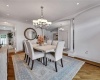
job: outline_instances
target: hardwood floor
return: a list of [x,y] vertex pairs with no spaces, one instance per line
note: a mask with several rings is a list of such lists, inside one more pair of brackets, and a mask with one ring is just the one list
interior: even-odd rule
[[85,63],[83,66],[76,75],[73,80],[100,80],[100,67],[97,67],[93,65]]
[[[100,80],[100,67],[95,66],[87,63],[86,62],[76,75],[73,79],[74,80]],[[9,53],[9,57],[7,58],[9,58],[8,67],[8,80],[15,80],[15,78],[13,66],[12,60],[11,56],[14,55],[14,52],[10,52],[12,53]]]
[[12,52],[8,54],[8,61],[9,59],[8,66],[8,80],[15,80],[14,70],[13,66],[12,57],[10,56],[14,55],[14,52]]

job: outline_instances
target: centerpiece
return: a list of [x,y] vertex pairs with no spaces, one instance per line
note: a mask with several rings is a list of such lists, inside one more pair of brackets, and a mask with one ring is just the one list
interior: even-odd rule
[[41,47],[44,42],[44,36],[40,36],[42,35],[38,36],[38,43]]

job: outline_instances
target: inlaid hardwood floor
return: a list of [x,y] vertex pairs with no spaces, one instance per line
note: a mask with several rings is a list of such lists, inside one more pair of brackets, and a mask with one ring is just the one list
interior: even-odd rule
[[[73,79],[74,80],[100,80],[100,67],[95,66],[90,64],[85,63],[76,75]],[[9,57],[8,70],[8,80],[15,80],[15,78],[13,66],[12,60],[11,56],[15,54],[13,53],[9,53]]]

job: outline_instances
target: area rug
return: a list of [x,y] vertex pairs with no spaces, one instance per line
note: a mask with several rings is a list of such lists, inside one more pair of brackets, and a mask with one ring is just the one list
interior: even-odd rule
[[31,61],[29,66],[25,63],[24,58],[24,54],[16,54],[18,55],[13,55],[12,58],[14,67],[15,75],[15,79],[18,80],[72,80],[73,78],[77,73],[80,69],[84,63],[85,62],[76,59],[65,56],[63,56],[63,63],[64,67],[61,67],[61,62],[59,61],[57,62],[58,72],[55,72],[55,66],[54,62],[49,62],[48,60],[48,64],[49,65],[45,66],[39,61],[35,60],[34,63],[33,70],[30,70],[31,65]]

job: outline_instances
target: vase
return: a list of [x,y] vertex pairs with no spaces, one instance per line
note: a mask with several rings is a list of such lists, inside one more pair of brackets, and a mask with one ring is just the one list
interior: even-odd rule
[[42,46],[42,43],[38,44],[41,46]]

